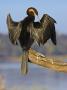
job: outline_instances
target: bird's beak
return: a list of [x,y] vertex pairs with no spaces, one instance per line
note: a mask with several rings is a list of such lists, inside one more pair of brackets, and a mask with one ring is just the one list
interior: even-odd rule
[[38,11],[36,10],[34,10],[35,15],[39,16],[38,15]]
[[37,11],[35,13],[38,17],[38,11]]

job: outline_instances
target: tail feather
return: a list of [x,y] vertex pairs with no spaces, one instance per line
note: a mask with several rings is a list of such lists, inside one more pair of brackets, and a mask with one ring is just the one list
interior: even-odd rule
[[22,57],[21,69],[21,73],[25,75],[28,73],[28,52],[24,52],[24,55]]

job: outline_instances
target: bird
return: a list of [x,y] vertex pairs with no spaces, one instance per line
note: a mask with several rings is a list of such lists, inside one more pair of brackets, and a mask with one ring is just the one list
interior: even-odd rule
[[35,22],[35,18],[36,14],[38,17],[38,12],[36,8],[32,7],[29,7],[26,12],[27,13],[27,17],[26,17],[22,20],[18,22],[12,20],[11,16],[9,13],[7,16],[7,24],[9,36],[9,38],[12,44],[17,45],[18,45],[18,41],[20,43],[20,47],[21,46],[24,53],[22,57],[21,70],[21,71],[24,75],[27,74],[28,70],[28,63],[29,55],[28,57],[29,53],[29,50],[34,42],[37,42],[40,47],[40,44],[44,45],[50,38],[54,45],[58,44],[57,43],[56,38],[56,34],[55,25],[56,21],[50,16],[48,14],[44,14],[41,19],[37,22]]
[[27,30],[27,26],[32,22],[34,22],[35,18],[35,15],[39,16],[38,15],[38,11],[33,7],[29,7],[26,12],[27,16],[22,20],[18,22],[14,21],[11,16],[10,13],[7,15],[6,23],[7,25],[9,38],[12,44],[14,45],[18,45],[18,41],[19,42],[21,47],[22,47],[23,52],[22,59],[21,67],[21,71],[24,75],[27,74],[28,70],[28,51],[33,42],[33,39],[30,38],[30,34]]

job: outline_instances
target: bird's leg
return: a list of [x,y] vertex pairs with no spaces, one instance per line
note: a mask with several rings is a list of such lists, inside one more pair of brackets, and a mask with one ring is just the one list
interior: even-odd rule
[[23,53],[21,65],[21,73],[25,74],[23,75],[27,74],[28,70],[28,56],[29,52],[24,50]]

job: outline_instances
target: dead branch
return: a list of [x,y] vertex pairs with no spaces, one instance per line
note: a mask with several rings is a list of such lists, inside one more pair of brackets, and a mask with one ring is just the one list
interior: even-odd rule
[[30,49],[29,52],[29,60],[30,62],[44,67],[52,69],[56,71],[63,72],[67,72],[67,63],[60,60],[57,60],[53,58],[49,58],[49,57],[42,55],[44,54],[39,53],[36,51],[32,49]]

